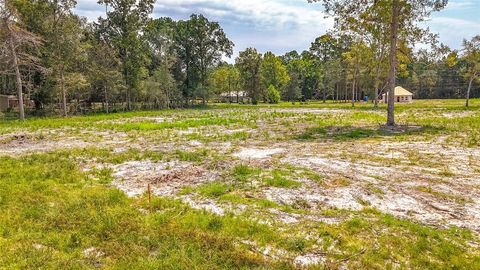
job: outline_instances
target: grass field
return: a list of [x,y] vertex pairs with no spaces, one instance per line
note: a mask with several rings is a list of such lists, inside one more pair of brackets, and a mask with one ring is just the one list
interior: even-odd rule
[[14,120],[0,120],[0,269],[365,269],[480,269],[480,100],[473,100],[471,109],[464,109],[464,100],[425,100],[396,106],[398,128],[385,129],[385,106],[375,111],[370,104],[347,104],[321,103],[265,105],[256,106],[219,104],[195,109],[135,112],[63,118],[31,118],[24,123]]

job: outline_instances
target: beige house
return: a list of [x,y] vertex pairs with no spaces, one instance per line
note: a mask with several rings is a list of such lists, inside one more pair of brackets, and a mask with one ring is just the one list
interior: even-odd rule
[[[413,94],[404,88],[400,86],[397,86],[395,89],[395,102],[402,103],[409,103],[413,101]],[[386,104],[388,101],[388,93],[384,93],[386,94],[383,94],[383,100]]]

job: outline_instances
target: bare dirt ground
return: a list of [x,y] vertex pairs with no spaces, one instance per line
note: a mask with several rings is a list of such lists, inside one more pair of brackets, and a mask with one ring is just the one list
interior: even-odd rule
[[[331,138],[300,140],[294,136],[312,127],[316,120],[306,123],[301,120],[310,117],[348,117],[353,113],[349,110],[331,109],[260,109],[261,116],[250,121],[248,126],[242,124],[203,126],[154,131],[150,133],[109,131],[93,129],[72,134],[68,129],[61,129],[5,134],[0,137],[0,154],[16,156],[32,153],[77,148],[99,147],[111,149],[112,153],[118,153],[133,149],[164,152],[205,150],[216,155],[215,159],[184,161],[174,157],[167,160],[129,160],[119,164],[88,162],[89,169],[107,168],[112,171],[113,185],[133,197],[143,195],[150,184],[155,195],[178,198],[193,208],[202,209],[220,215],[228,213],[241,214],[249,211],[251,205],[221,201],[215,198],[206,197],[195,191],[187,194],[181,192],[186,188],[196,188],[215,182],[232,182],[229,178],[233,168],[239,164],[246,164],[266,170],[285,169],[295,172],[308,171],[318,176],[314,178],[297,173],[293,180],[301,184],[291,187],[264,185],[259,178],[251,183],[253,190],[243,191],[248,198],[262,199],[286,206],[296,206],[300,204],[306,210],[302,213],[290,213],[277,209],[270,209],[257,218],[266,223],[279,222],[288,227],[306,221],[337,223],[337,218],[324,216],[321,211],[327,209],[340,209],[356,211],[366,208],[374,208],[399,218],[411,220],[430,226],[445,228],[453,225],[480,233],[480,148],[464,146],[450,142],[448,138],[440,135],[428,137],[411,135],[403,137],[383,136],[337,140]],[[122,120],[118,119],[101,123],[116,124],[139,122],[159,123],[176,121],[171,117],[139,117]],[[323,256],[305,253],[294,258],[294,263],[301,266],[323,262]],[[445,112],[440,115],[448,118],[474,114]],[[285,115],[279,120],[268,119],[268,115],[273,112]],[[217,115],[240,114],[227,110],[218,110]]]
[[[0,152],[5,155],[17,155],[66,149],[101,146],[119,152],[132,148],[161,150],[207,148],[227,154],[231,160],[268,162],[273,160],[281,167],[287,164],[312,170],[322,176],[322,182],[306,180],[300,188],[283,188],[267,187],[257,193],[262,197],[281,204],[291,204],[302,199],[312,208],[332,207],[358,210],[369,206],[399,217],[412,219],[428,224],[442,226],[454,225],[480,231],[480,149],[448,145],[442,137],[427,141],[397,141],[390,139],[338,142],[297,141],[293,140],[273,144],[267,141],[203,142],[193,139],[181,138],[195,133],[207,137],[213,134],[234,134],[240,132],[255,133],[256,129],[199,127],[178,130],[177,135],[181,139],[176,143],[168,142],[157,142],[153,144],[141,134],[133,137],[126,132],[83,130],[76,135],[71,133],[69,129],[57,129],[7,134],[0,136]],[[130,196],[142,195],[150,182],[155,194],[173,196],[185,186],[197,185],[218,180],[220,172],[214,172],[198,165],[178,161],[156,162],[147,161],[128,161],[118,165],[109,165],[113,170],[114,184]],[[292,114],[282,120],[296,120],[299,115],[339,115],[352,113],[346,109],[260,109],[262,113],[285,113]],[[136,117],[102,122],[118,124],[147,121],[159,123],[174,120],[170,117]],[[259,119],[262,128],[268,125]],[[276,131],[274,124],[268,132]],[[453,117],[455,113],[442,113]],[[335,184],[340,179],[345,183]],[[456,113],[466,115],[471,113]]]

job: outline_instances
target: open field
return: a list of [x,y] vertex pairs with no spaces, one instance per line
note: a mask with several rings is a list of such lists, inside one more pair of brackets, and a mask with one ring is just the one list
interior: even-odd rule
[[[272,269],[480,269],[480,100],[473,100],[470,110],[465,110],[463,100],[426,100],[396,106],[398,127],[392,130],[383,127],[386,117],[384,107],[375,111],[370,104],[358,104],[353,110],[350,104],[314,103],[292,105],[287,103],[273,106],[218,105],[197,109],[123,113],[80,117],[31,119],[24,123],[8,120],[0,123],[0,269]],[[152,194],[151,200],[146,191],[150,185]]]

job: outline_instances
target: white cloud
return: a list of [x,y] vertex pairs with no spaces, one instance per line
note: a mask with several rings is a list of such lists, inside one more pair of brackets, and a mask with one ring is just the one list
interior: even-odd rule
[[255,47],[262,52],[270,50],[278,54],[282,54],[291,50],[300,50],[308,49],[310,42],[333,26],[333,18],[325,18],[321,4],[308,4],[306,0],[231,0],[227,1],[221,0],[164,0],[157,3],[154,11],[155,17],[168,15],[177,18],[185,18],[192,13],[202,13],[212,20],[220,21],[227,34],[236,44],[234,56],[230,61],[234,59],[238,52],[248,47]]
[[438,33],[440,37],[440,41],[444,43],[453,48],[458,48],[461,46],[463,39],[469,39],[474,36],[480,34],[480,22],[471,21],[457,18],[445,17],[433,17],[428,23],[429,26],[432,32]]
[[216,19],[225,19],[254,22],[259,27],[276,28],[280,28],[305,25],[306,26],[328,27],[332,25],[332,20],[324,18],[325,14],[321,11],[321,5],[317,4],[308,4],[306,0],[277,1],[273,0],[231,0],[227,1],[221,0],[164,0],[157,3],[155,13],[163,13],[162,10],[175,11],[179,13],[185,13],[202,12]]
[[[160,0],[156,2],[153,17],[169,16],[178,19],[186,19],[192,13],[202,13],[211,20],[219,21],[227,34],[236,44],[234,57],[240,51],[248,47],[255,47],[263,52],[270,50],[278,54],[282,54],[291,50],[301,50],[308,49],[310,42],[333,26],[333,18],[325,18],[321,4],[308,4],[306,0],[184,0]],[[104,14],[103,7],[96,4],[97,0],[78,0],[77,13],[92,20]]]
[[[270,50],[277,54],[281,54],[294,49],[300,51],[309,48],[311,42],[317,37],[333,27],[333,18],[326,18],[321,4],[308,4],[306,0],[158,0],[155,6],[153,17],[167,16],[177,19],[186,19],[192,13],[202,13],[211,20],[219,21],[230,39],[236,44],[235,55],[247,47],[255,47],[262,52]],[[445,10],[433,14],[432,18],[422,24],[431,28],[432,32],[440,34],[440,41],[454,48],[459,48],[463,39],[471,37],[479,33],[480,23],[477,19],[478,17],[468,18],[466,14],[478,8],[478,0],[450,0]],[[104,7],[97,4],[97,0],[79,0],[76,12],[93,20],[100,16],[104,15]]]

